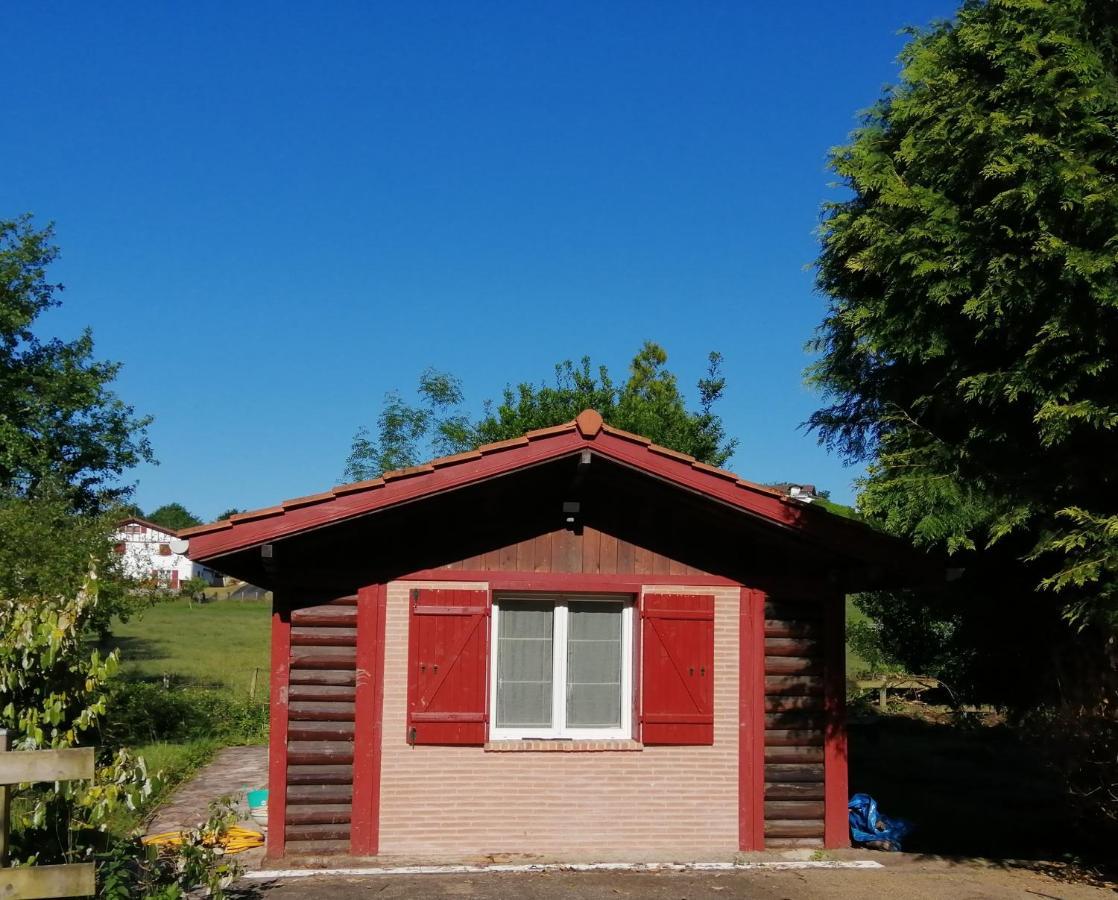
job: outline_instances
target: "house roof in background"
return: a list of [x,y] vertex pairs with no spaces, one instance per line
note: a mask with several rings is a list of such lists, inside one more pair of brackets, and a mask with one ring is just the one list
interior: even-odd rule
[[155,523],[138,516],[129,516],[122,519],[118,522],[118,528],[128,524],[139,524],[151,529],[168,535],[172,537],[181,537],[181,533],[169,527]]

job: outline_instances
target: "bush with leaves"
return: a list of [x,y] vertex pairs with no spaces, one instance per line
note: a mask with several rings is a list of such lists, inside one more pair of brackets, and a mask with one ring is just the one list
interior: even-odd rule
[[182,833],[179,841],[160,845],[143,843],[139,835],[117,841],[96,857],[98,888],[97,896],[103,900],[132,900],[137,897],[149,900],[179,900],[189,892],[200,889],[208,896],[219,900],[226,896],[226,890],[244,868],[223,852],[221,845],[222,834],[238,820],[229,798],[212,803],[208,820]]
[[116,679],[110,687],[108,710],[100,725],[103,740],[114,747],[164,741],[173,742],[204,738],[217,738],[227,742],[247,744],[262,743],[267,740],[269,719],[267,703],[233,696],[224,691],[172,683]]
[[[15,734],[14,750],[71,748],[87,742],[106,709],[110,681],[120,659],[116,651],[104,655],[93,646],[89,630],[98,618],[99,582],[93,574],[73,597],[0,597],[0,690],[3,698],[0,723]],[[122,749],[114,753],[102,753],[94,782],[62,782],[51,786],[35,785],[17,795],[14,805],[13,858],[33,858],[41,862],[81,859],[102,842],[106,822],[121,805],[133,810],[151,791],[151,783],[142,761]]]

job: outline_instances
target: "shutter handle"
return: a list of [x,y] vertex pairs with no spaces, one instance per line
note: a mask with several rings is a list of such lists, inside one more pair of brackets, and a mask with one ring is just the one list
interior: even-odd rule
[[700,675],[705,678],[705,666],[701,666],[700,669]]
[[438,669],[438,664],[433,664],[432,669],[433,673],[437,673]]
[[426,670],[426,664],[422,662],[419,663],[419,668],[421,672]]
[[693,666],[689,668],[689,675],[692,676],[694,675],[694,668]]

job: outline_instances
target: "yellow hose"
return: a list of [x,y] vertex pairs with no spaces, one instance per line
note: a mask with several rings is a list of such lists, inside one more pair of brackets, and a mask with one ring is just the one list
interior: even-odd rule
[[[264,842],[264,836],[261,832],[237,826],[233,826],[222,832],[218,839],[215,843],[220,846],[228,853],[237,853],[263,846]],[[143,845],[168,846],[174,846],[183,843],[185,833],[181,831],[170,831],[145,836],[142,840]]]

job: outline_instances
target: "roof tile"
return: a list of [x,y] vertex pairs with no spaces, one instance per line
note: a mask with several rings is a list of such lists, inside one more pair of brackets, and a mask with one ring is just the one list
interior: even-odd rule
[[386,472],[381,476],[384,481],[395,480],[433,472],[435,467],[429,463],[424,464]]
[[328,491],[282,501],[281,505],[286,509],[290,509],[335,499],[336,494],[332,491]]
[[527,432],[524,437],[529,440],[537,439],[548,436],[567,432],[574,429],[575,423],[572,421],[560,425],[542,428]]
[[789,500],[789,498],[781,492],[757,483],[746,480],[739,477],[735,480],[739,486],[772,496],[781,500]]
[[228,521],[235,525],[239,523],[284,514],[284,506],[273,506],[257,510],[241,513],[231,516]]
[[607,433],[642,445],[648,447],[652,445],[652,441],[648,438],[607,425],[603,425],[602,430]]
[[377,478],[335,486],[331,492],[335,497],[377,488],[384,486],[384,479],[380,477]]
[[178,533],[178,537],[188,537],[195,534],[209,533],[234,527],[233,524],[228,518],[211,523],[207,523],[182,529]]
[[524,436],[484,445],[478,448],[479,452],[484,455],[490,453],[525,445],[529,443],[528,437]]
[[599,412],[593,409],[584,409],[576,418],[574,423],[580,433],[584,438],[593,439],[601,430],[604,424],[603,419]]
[[691,464],[693,468],[737,483],[740,480],[737,474],[697,460]]
[[655,444],[650,444],[647,449],[653,453],[675,459],[688,464],[694,463],[695,459],[693,456]]
[[480,458],[482,454],[480,451],[475,449],[435,459],[431,461],[431,465],[437,468],[456,464],[462,462]]

